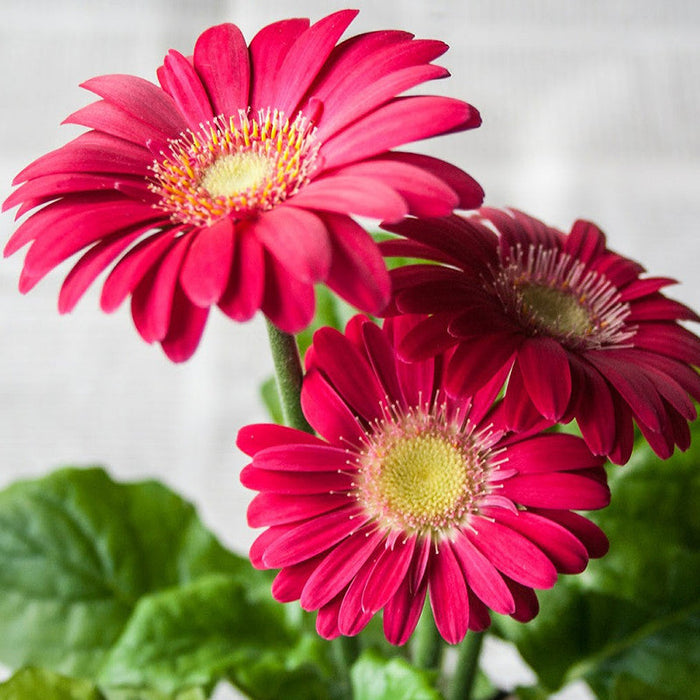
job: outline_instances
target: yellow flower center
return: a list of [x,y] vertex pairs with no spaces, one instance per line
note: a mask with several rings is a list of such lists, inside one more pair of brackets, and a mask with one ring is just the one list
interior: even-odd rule
[[309,182],[317,167],[317,157],[320,144],[315,137],[315,126],[301,114],[291,123],[281,112],[268,110],[259,110],[257,118],[250,118],[243,110],[235,117],[216,117],[195,133],[190,131],[171,141],[167,152],[150,167],[154,175],[149,188],[160,197],[157,207],[169,213],[174,222],[206,227],[227,216],[237,220],[253,216],[258,212],[269,210],[296,193]]
[[416,534],[437,539],[463,524],[468,514],[477,512],[482,498],[488,491],[488,484],[491,474],[489,437],[475,436],[460,422],[450,422],[445,419],[444,409],[428,411],[417,409],[403,415],[393,416],[376,425],[363,452],[358,457],[358,478],[355,495],[366,511],[381,527],[411,535]]
[[565,336],[572,335],[584,337],[593,332],[594,324],[588,309],[569,293],[538,284],[526,284],[519,288],[524,312],[544,330],[548,331],[555,336]]

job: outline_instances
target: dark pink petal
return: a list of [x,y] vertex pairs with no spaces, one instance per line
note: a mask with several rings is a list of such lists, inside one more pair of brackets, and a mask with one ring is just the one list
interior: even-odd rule
[[[29,209],[54,199],[58,199],[60,195],[71,194],[103,190],[113,190],[118,182],[124,182],[128,181],[139,184],[146,188],[146,184],[141,177],[133,178],[125,176],[108,175],[104,174],[61,173],[41,176],[28,181],[15,190],[2,204],[2,211],[6,211],[23,202],[29,205]],[[19,211],[16,218],[20,216]]]
[[598,467],[603,465],[605,459],[593,455],[582,439],[574,435],[559,433],[541,435],[510,444],[506,450],[507,462],[507,468],[517,470],[521,473],[535,474],[556,471],[567,471]]
[[602,352],[590,351],[585,354],[585,358],[593,365],[618,392],[631,408],[638,420],[648,426],[652,431],[657,432],[661,431],[664,425],[665,413],[662,401],[655,386],[650,380],[639,368],[616,357],[613,352]]
[[339,445],[362,445],[365,438],[365,432],[351,411],[335,390],[317,369],[310,369],[304,379],[301,395],[301,403],[305,417],[318,433],[331,443]]
[[180,282],[185,293],[194,304],[201,307],[207,307],[219,301],[228,282],[233,256],[233,227],[230,219],[225,218],[210,226],[200,228],[194,238],[184,261],[180,275]]
[[571,414],[576,417],[579,427],[587,445],[595,454],[606,455],[612,450],[615,440],[615,431],[616,421],[614,411],[614,406],[609,385],[595,368],[577,356],[573,355],[569,357],[572,374],[572,405],[570,409]]
[[530,588],[510,579],[505,579],[510,589],[515,601],[516,607],[515,611],[511,614],[512,618],[520,622],[527,622],[533,619],[539,613],[539,604],[535,592]]
[[138,229],[127,236],[119,234],[115,237],[104,239],[92,247],[73,267],[65,279],[59,294],[58,306],[60,314],[72,311],[79,300],[98,275],[102,272],[130,245],[144,233],[144,229]]
[[522,505],[543,508],[585,510],[598,509],[608,505],[610,501],[610,492],[606,484],[585,475],[558,472],[554,473],[524,474],[513,477],[503,482],[500,494]]
[[679,361],[653,352],[647,352],[643,350],[627,350],[626,355],[634,357],[634,361],[644,367],[654,368],[657,371],[670,377],[682,387],[691,396],[697,401],[700,401],[700,376],[694,369]]
[[285,57],[296,40],[309,26],[309,20],[299,18],[280,21],[266,26],[259,31],[250,43],[250,50],[252,78],[251,98],[250,103],[253,110],[277,107],[276,80]]
[[351,344],[343,334],[332,328],[326,327],[320,329],[314,334],[313,341],[317,359],[324,375],[344,401],[360,416],[369,423],[383,417],[381,406],[387,406],[385,395],[370,365],[357,349]]
[[195,132],[199,130],[200,125],[210,121],[214,115],[213,109],[206,91],[191,62],[176,50],[171,49],[165,57],[163,67],[163,75],[168,87],[164,86],[173,98],[179,110],[185,118],[190,129]]
[[540,515],[524,511],[513,512],[502,508],[486,508],[485,514],[490,515],[502,523],[523,535],[535,544],[548,556],[559,572],[567,574],[579,573],[584,570],[588,562],[588,555],[585,547],[577,538],[564,527]]
[[290,496],[282,494],[265,492],[257,494],[249,506],[247,512],[248,525],[254,528],[273,525],[288,524],[310,518],[317,517],[348,504],[350,500],[347,494],[328,494],[298,495]]
[[288,531],[289,527],[286,525],[281,526],[274,526],[269,528],[256,538],[251,547],[249,553],[249,557],[252,565],[258,569],[263,569],[267,568],[263,562],[263,555],[267,548],[282,534]]
[[227,285],[233,259],[233,226],[230,219],[224,218],[213,225],[200,228],[188,251],[180,273],[180,283],[185,293],[196,306],[208,307],[218,302]]
[[205,87],[215,115],[222,115],[226,116],[237,115],[239,109],[247,110],[248,102],[248,93],[250,81],[250,72],[248,50],[245,40],[239,28],[235,24],[227,23],[209,28],[200,35],[195,45],[193,58],[194,66]]
[[517,333],[520,329],[515,321],[504,314],[500,302],[482,290],[464,285],[465,290],[472,297],[468,303],[464,303],[460,313],[453,313],[453,318],[450,322],[448,328],[451,335],[461,340],[470,341],[476,337],[498,333]]
[[[371,555],[383,538],[383,534],[372,526],[359,530],[363,523],[359,520],[354,527],[357,531],[332,549],[309,578],[302,592],[300,603],[304,610],[314,610],[326,604],[347,586]],[[328,537],[334,537],[334,530],[329,530]],[[324,520],[328,520],[329,516],[325,516]]]
[[234,233],[235,247],[228,285],[219,301],[219,306],[226,315],[237,321],[248,321],[261,306],[263,297],[265,280],[265,260],[264,249],[253,232],[243,227],[238,227]]
[[569,234],[566,238],[562,249],[574,259],[586,264],[604,253],[606,244],[605,236],[599,228],[590,222],[583,220],[577,220],[573,225]]
[[633,300],[655,293],[664,287],[679,283],[671,278],[648,278],[646,279],[637,279],[631,282],[630,284],[620,291],[620,301],[624,302]]
[[480,632],[488,628],[491,622],[489,611],[487,607],[472,591],[468,589],[469,597],[469,630],[476,632]]
[[[482,204],[484,196],[484,191],[477,181],[465,172],[453,165],[439,159],[427,155],[404,152],[394,152],[384,157],[393,161],[415,166],[435,176],[443,182],[458,195],[459,200],[457,208],[464,209],[474,209]],[[415,212],[418,217],[426,215]]]
[[437,628],[442,637],[449,643],[455,644],[461,641],[467,633],[469,621],[469,601],[465,579],[458,561],[449,542],[445,540],[437,546],[437,551],[431,559],[429,573],[429,596]]
[[282,444],[268,447],[257,452],[253,463],[256,468],[279,471],[306,472],[341,471],[353,471],[352,456],[344,449],[339,448],[324,444]]
[[700,365],[700,339],[690,331],[675,323],[660,323],[640,323],[636,333],[632,340],[633,344],[637,347],[652,351],[696,366]]
[[84,107],[68,116],[63,123],[68,123],[82,125],[131,142],[143,146],[151,142],[157,142],[161,148],[165,148],[168,140],[168,135],[155,129],[149,124],[133,116],[113,103],[101,99]]
[[629,324],[639,321],[650,321],[679,320],[700,321],[700,317],[689,307],[674,300],[667,298],[661,294],[653,294],[632,303],[630,313],[626,320]]
[[406,362],[412,362],[423,361],[443,352],[454,346],[459,341],[447,331],[451,314],[437,313],[419,322],[401,338],[398,348],[399,357]]
[[382,386],[384,395],[388,398],[388,403],[398,402],[405,407],[405,402],[397,374],[395,353],[394,348],[390,345],[386,336],[379,327],[372,323],[367,323],[362,325],[362,333],[367,351],[367,355],[375,375]]
[[383,627],[386,638],[391,644],[402,645],[408,641],[415,628],[422,611],[428,586],[428,576],[423,576],[416,587],[411,586],[411,577],[407,576],[404,580],[395,594],[386,605],[383,612]]
[[309,474],[258,469],[251,464],[244,468],[240,475],[241,484],[252,490],[267,491],[274,493],[291,495],[296,494],[319,494],[333,492],[343,492],[351,490],[352,481],[349,476],[335,472],[320,472],[309,478]]
[[298,207],[323,211],[352,214],[391,221],[398,221],[408,214],[408,205],[402,196],[381,180],[368,177],[351,176],[342,174],[328,176],[314,181],[304,187],[289,200],[289,204]]
[[166,336],[161,342],[161,346],[167,357],[172,361],[177,363],[187,361],[195,351],[201,339],[208,316],[209,310],[198,307],[192,304],[178,284],[175,289],[170,326]]
[[[443,180],[421,168],[387,158],[376,158],[347,166],[339,172],[343,175],[357,177],[369,177],[373,182],[379,180],[397,192],[408,205],[409,213],[418,216],[436,217],[449,215],[459,204],[459,196]],[[387,219],[392,217],[381,217]]]
[[176,235],[178,229],[155,233],[131,249],[114,267],[103,285],[100,302],[102,310],[108,313],[114,312],[135,288],[151,268],[163,255],[170,246]]
[[613,285],[619,289],[636,280],[641,273],[644,272],[644,268],[638,263],[609,251],[591,263],[591,269],[605,276]]
[[[471,287],[462,283],[458,272],[454,271],[453,278],[437,279],[417,284],[402,291],[397,295],[396,302],[397,307],[404,313],[426,314],[444,312],[468,315],[467,309],[473,304]],[[452,324],[450,324],[450,334],[459,337],[460,333],[452,331]]]
[[309,444],[322,446],[326,444],[317,437],[303,431],[288,427],[274,424],[253,424],[244,427],[239,430],[236,442],[237,447],[250,456],[254,456],[257,452],[273,446],[284,446],[290,444]]
[[446,378],[446,390],[453,396],[468,396],[476,392],[506,365],[511,365],[519,340],[511,334],[494,334],[489,336],[483,336],[477,340],[460,344],[449,362]]
[[13,185],[42,176],[69,173],[108,173],[112,175],[133,175],[145,178],[149,176],[149,167],[154,161],[149,151],[133,143],[100,132],[90,131],[78,137],[62,147],[42,156],[23,169],[13,180]]
[[506,526],[482,517],[473,517],[470,522],[472,528],[462,530],[468,539],[487,557],[496,568],[507,576],[527,586],[539,588],[549,588],[554,585],[557,575],[555,567],[544,553],[526,538]]
[[541,420],[541,415],[532,402],[525,388],[520,367],[514,364],[510,373],[503,403],[505,426],[510,430],[521,432]]
[[394,99],[353,124],[322,145],[321,151],[326,168],[334,168],[377,155],[396,146],[455,130],[474,128],[479,126],[481,120],[477,111],[467,103],[447,97],[429,96],[413,96]]
[[[192,236],[182,236],[174,241],[169,249],[157,264],[141,281],[132,294],[131,307],[132,316],[137,329],[145,341],[149,343],[162,340],[166,337],[170,326],[175,290],[182,263],[192,239]],[[183,307],[182,312],[187,314],[187,309]]]
[[385,264],[376,244],[367,232],[347,216],[325,214],[324,218],[331,235],[332,259],[326,285],[351,304],[366,312],[377,314],[388,304],[391,292],[391,284]]
[[136,76],[115,74],[95,77],[81,84],[82,87],[96,94],[140,120],[145,122],[155,129],[171,138],[175,138],[187,128],[187,123],[178,111],[177,106],[171,97],[157,86],[146,80]]
[[292,275],[268,253],[265,257],[264,277],[265,281],[263,296],[260,307],[273,324],[283,331],[289,333],[297,333],[308,325],[313,317],[315,302],[314,290],[311,283],[305,282]]
[[522,375],[525,387],[533,403],[544,417],[554,421],[559,420],[567,408],[571,394],[572,383],[567,351],[556,340],[549,338],[541,337],[528,340],[519,347],[517,359]]
[[384,548],[381,552],[373,566],[364,586],[361,598],[361,607],[372,614],[384,607],[395,594],[406,577],[407,572],[412,560],[416,542],[415,536],[403,541],[397,541],[392,548]]
[[407,32],[392,30],[382,30],[369,32],[351,37],[336,45],[327,59],[308,93],[327,104],[330,95],[341,91],[349,75],[358,78],[363,76],[358,69],[358,65],[376,58],[379,52],[388,47],[397,50],[396,46],[412,39],[413,35]]
[[617,392],[612,392],[611,397],[615,406],[615,423],[616,439],[613,448],[608,456],[611,462],[620,465],[625,464],[630,458],[634,444],[635,436],[631,410]]
[[599,558],[605,555],[609,549],[609,542],[604,532],[595,524],[586,518],[576,513],[566,510],[547,510],[537,509],[536,511],[548,519],[558,523],[572,533],[576,538],[582,542],[585,547],[590,558]]
[[339,38],[357,14],[358,10],[341,10],[321,19],[303,32],[289,49],[275,77],[275,93],[273,106],[288,115],[293,115],[300,100],[323,66]]
[[[428,246],[448,257],[448,264],[452,264],[464,270],[466,280],[472,279],[475,286],[482,286],[481,280],[486,268],[497,264],[498,241],[494,232],[474,219],[468,219],[454,215],[437,220],[407,219],[397,225],[384,225],[383,228]],[[443,258],[431,255],[422,255],[428,259],[444,260]]]
[[364,86],[357,85],[358,80],[354,80],[352,88],[346,91],[342,98],[342,105],[338,108],[324,100],[324,108],[329,116],[321,121],[318,134],[321,140],[329,139],[351,123],[398,95],[423,82],[449,76],[449,72],[440,66],[430,65],[416,65],[397,70],[386,75],[379,77],[368,84],[363,80]]
[[343,599],[338,616],[338,626],[342,634],[352,636],[359,634],[370,621],[374,613],[363,606],[361,601],[363,592],[381,547],[381,544],[372,554],[371,558],[367,559],[348,587]]
[[318,613],[316,623],[316,630],[319,636],[327,640],[331,640],[341,635],[338,625],[338,619],[339,611],[342,601],[342,595],[340,595],[321,608]]
[[304,586],[309,577],[322,559],[322,554],[311,559],[303,561],[298,564],[286,567],[279,572],[272,583],[271,592],[274,598],[279,602],[285,603],[294,601],[299,599]]
[[[30,289],[51,270],[57,265],[86,246],[118,231],[123,235],[129,235],[136,229],[142,230],[145,223],[154,219],[154,212],[149,206],[128,201],[95,202],[79,206],[75,205],[71,210],[66,211],[62,219],[54,222],[50,229],[40,232],[26,255],[19,289],[24,293]],[[34,217],[38,217],[45,210],[41,210]]]
[[253,225],[254,232],[258,239],[276,259],[278,263],[284,267],[295,277],[305,283],[312,283],[326,278],[331,264],[331,246],[326,228],[321,220],[311,212],[285,205],[263,213]]
[[451,544],[453,550],[459,562],[468,587],[490,608],[501,614],[510,614],[515,610],[515,604],[513,598],[503,578],[489,559],[476,548],[466,537],[458,535]]
[[[297,563],[333,548],[352,533],[362,527],[363,520],[356,506],[350,505],[319,517],[314,518],[289,529],[278,537],[266,550],[263,556],[263,561],[268,568],[280,568]],[[366,538],[362,537],[357,539],[366,542]]]

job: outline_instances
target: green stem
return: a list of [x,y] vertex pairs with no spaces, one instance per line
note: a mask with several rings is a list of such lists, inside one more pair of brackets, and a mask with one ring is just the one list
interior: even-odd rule
[[479,657],[484,637],[483,633],[470,631],[460,645],[458,653],[457,666],[450,687],[448,700],[469,700],[477,674]]
[[273,361],[284,422],[288,426],[310,433],[314,432],[304,416],[301,408],[300,397],[303,374],[297,343],[294,336],[279,330],[276,326],[266,319],[270,347]]
[[439,666],[443,649],[442,640],[434,622],[433,615],[427,602],[413,636],[412,647],[412,656],[414,664],[419,668],[430,669],[435,669]]

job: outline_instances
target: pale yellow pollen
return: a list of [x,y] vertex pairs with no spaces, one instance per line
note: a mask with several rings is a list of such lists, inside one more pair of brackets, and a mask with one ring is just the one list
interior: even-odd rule
[[523,306],[523,310],[535,321],[554,335],[585,337],[595,329],[589,311],[575,296],[570,293],[539,284],[525,284],[520,289]]
[[206,169],[199,184],[213,197],[232,197],[247,189],[260,186],[270,177],[274,165],[268,157],[254,152],[239,152],[220,157],[216,160]]
[[444,438],[433,435],[420,435],[413,437],[405,437],[392,446],[382,460],[382,467],[374,487],[383,494],[386,506],[396,514],[424,520],[431,520],[447,514],[454,508],[464,493],[468,478],[465,460],[461,450],[449,443]]

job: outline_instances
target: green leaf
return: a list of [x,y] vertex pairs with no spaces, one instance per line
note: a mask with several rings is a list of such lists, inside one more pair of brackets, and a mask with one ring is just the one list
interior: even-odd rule
[[104,686],[149,687],[168,693],[190,686],[206,686],[225,676],[257,698],[326,697],[319,667],[308,662],[321,660],[317,650],[311,649],[286,620],[284,606],[251,593],[245,583],[232,576],[216,575],[203,578],[186,586],[153,594],[140,601],[123,634],[111,652],[100,674],[99,681]]
[[282,425],[284,424],[284,419],[276,379],[274,376],[270,376],[260,385],[260,396],[272,422]]
[[0,700],[106,700],[99,691],[91,682],[69,678],[44,669],[28,667],[18,671],[8,680],[0,685]]
[[574,678],[584,678],[599,697],[605,700],[641,697],[639,687],[649,691],[644,697],[678,697],[700,699],[697,670],[700,666],[700,603],[697,595],[700,565],[700,422],[693,425],[693,448],[685,453],[677,453],[665,462],[657,458],[645,442],[639,442],[629,465],[610,469],[612,504],[606,509],[591,516],[609,536],[612,548],[605,558],[590,563],[587,571],[576,577],[563,577],[552,590],[540,593],[541,612],[534,621],[523,626],[506,619],[498,622],[502,633],[517,644],[522,655],[538,674],[541,683],[552,691]]
[[399,697],[403,700],[441,700],[441,696],[434,686],[435,674],[413,667],[405,659],[398,657],[387,660],[374,650],[366,650],[351,668],[351,680],[354,700],[395,700]]
[[194,508],[158,482],[116,484],[102,469],[84,469],[65,469],[38,480],[18,482],[0,493],[0,660],[9,666],[40,665],[69,675],[93,678],[107,653],[121,633],[135,606],[145,594],[195,580],[204,573],[225,572],[246,579],[251,576],[249,562],[225,550],[198,520]]
[[104,689],[105,696],[105,700],[206,700],[209,696],[205,691],[200,688],[189,688],[174,694],[166,693],[146,688],[110,689]]

